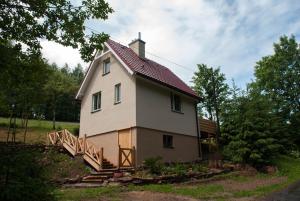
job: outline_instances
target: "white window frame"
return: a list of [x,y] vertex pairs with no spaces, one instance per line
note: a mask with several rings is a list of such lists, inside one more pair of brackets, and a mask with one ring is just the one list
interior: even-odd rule
[[[101,109],[101,91],[98,92],[93,94],[92,97],[92,112],[100,111]],[[94,102],[96,101],[99,103],[96,103]],[[95,105],[95,103],[96,104],[96,108]],[[97,101],[96,99],[97,96]]]
[[114,96],[114,104],[122,103],[121,102],[121,83],[119,83],[115,85]]
[[103,61],[103,67],[102,71],[103,69],[103,74],[101,75],[106,75],[110,73],[110,67],[111,65],[110,58],[109,58]]

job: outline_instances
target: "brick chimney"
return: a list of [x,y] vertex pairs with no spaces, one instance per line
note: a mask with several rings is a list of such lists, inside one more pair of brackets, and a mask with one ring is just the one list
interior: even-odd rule
[[133,40],[130,44],[129,42],[129,46],[139,57],[144,58],[145,58],[145,43],[141,38],[141,34],[139,31],[138,35],[138,39]]

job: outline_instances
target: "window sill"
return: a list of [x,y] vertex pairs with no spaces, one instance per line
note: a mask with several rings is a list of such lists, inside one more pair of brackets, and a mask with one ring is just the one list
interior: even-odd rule
[[120,101],[118,102],[114,102],[114,105],[120,104],[122,102]]
[[172,147],[168,147],[164,146],[163,148],[168,149],[174,149],[173,145]]
[[101,109],[99,109],[91,111],[91,113],[95,113],[101,111]]
[[172,112],[181,114],[185,114],[181,111],[173,110],[172,108]]
[[106,72],[108,73],[103,73],[102,76],[104,76],[110,73],[111,72]]

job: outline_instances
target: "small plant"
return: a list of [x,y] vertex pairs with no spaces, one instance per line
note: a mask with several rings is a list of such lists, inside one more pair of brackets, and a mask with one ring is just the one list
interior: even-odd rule
[[145,159],[144,164],[145,168],[149,169],[150,173],[155,174],[160,174],[162,170],[163,166],[162,159],[163,158],[159,156],[157,157],[153,157]]
[[61,125],[58,125],[56,129],[58,131],[62,130],[62,129]]

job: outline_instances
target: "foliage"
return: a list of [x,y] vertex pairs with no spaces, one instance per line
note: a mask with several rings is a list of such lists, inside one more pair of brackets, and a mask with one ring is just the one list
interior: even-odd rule
[[300,151],[298,150],[291,150],[289,155],[294,158],[300,159]]
[[144,164],[145,168],[149,169],[149,171],[153,174],[160,174],[162,170],[163,166],[162,157],[158,156],[156,157],[151,157],[144,160]]
[[220,68],[212,69],[214,68],[208,66],[204,64],[198,64],[198,71],[194,73],[193,80],[193,84],[194,84],[193,88],[197,93],[203,99],[200,103],[200,107],[205,109],[209,116],[209,119],[218,121],[217,122],[218,127],[217,132],[218,132],[216,137],[218,138],[220,134],[220,118],[221,108],[225,101],[228,95],[228,90],[229,88],[225,81],[226,81],[225,75],[220,72]]
[[53,187],[45,182],[45,178],[42,171],[43,166],[38,160],[41,153],[41,150],[20,149],[13,147],[0,146],[0,154],[1,152],[0,161],[1,164],[0,169],[0,187],[1,189],[0,200],[13,201],[38,201],[55,200],[52,193]]
[[1,21],[0,26],[0,41],[14,41],[25,44],[31,52],[40,53],[40,40],[45,39],[59,43],[65,46],[70,46],[74,48],[80,48],[81,57],[86,61],[91,60],[95,49],[102,49],[102,44],[107,40],[108,35],[104,33],[87,35],[85,33],[85,21],[89,19],[107,19],[109,14],[113,12],[113,10],[105,0],[85,0],[75,3],[71,1],[63,0],[41,0],[36,3],[35,1],[19,0],[15,1],[3,0],[0,4],[1,10],[0,17]]
[[274,54],[269,56],[264,57],[259,61],[257,63],[255,67],[255,76],[256,80],[253,84],[260,92],[268,97],[273,103],[273,110],[277,116],[285,121],[289,131],[289,137],[290,143],[300,144],[300,89],[299,91],[300,83],[300,47],[294,36],[289,37],[285,36],[281,36],[278,43],[274,43]]
[[276,117],[271,112],[270,104],[266,98],[253,92],[254,93],[233,98],[231,102],[232,107],[228,107],[224,116],[222,127],[222,141],[224,145],[224,154],[234,162],[239,163],[250,164],[256,166],[269,163],[271,162],[272,157],[276,157],[281,147],[280,142],[277,138],[280,133],[277,126],[281,124]]

